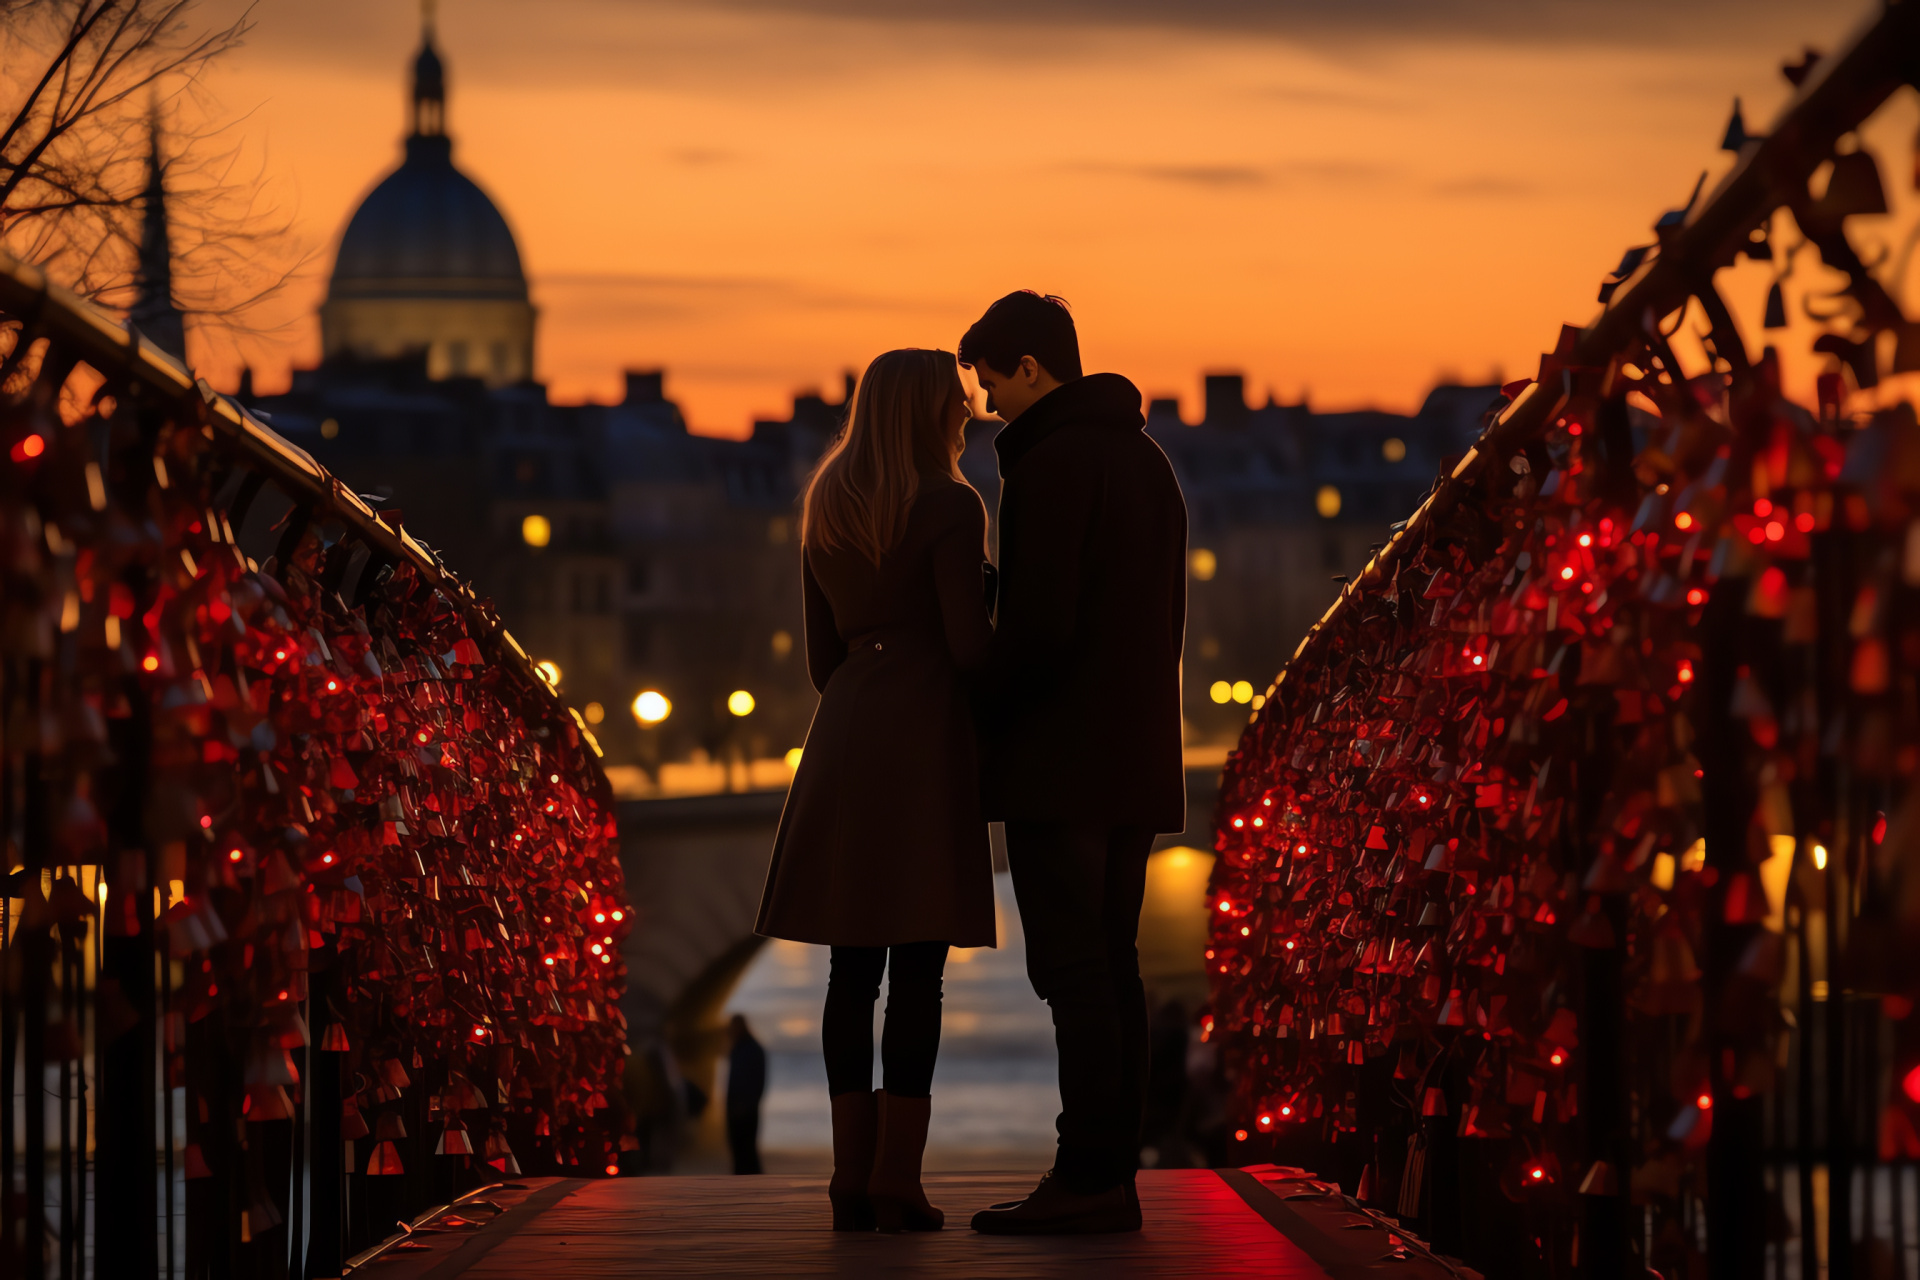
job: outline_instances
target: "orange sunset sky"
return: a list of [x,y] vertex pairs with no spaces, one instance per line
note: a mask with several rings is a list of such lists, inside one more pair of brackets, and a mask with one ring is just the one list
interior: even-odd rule
[[[1866,2],[1514,0],[1180,0],[992,0],[957,6],[922,0],[443,0],[438,17],[458,163],[495,198],[513,226],[542,316],[536,363],[557,400],[616,397],[622,368],[661,366],[696,430],[731,435],[890,345],[952,345],[988,300],[1016,286],[1064,294],[1076,307],[1088,368],[1126,372],[1150,394],[1179,394],[1194,417],[1203,369],[1243,369],[1252,398],[1412,409],[1436,378],[1527,374],[1562,322],[1590,319],[1598,280],[1696,180],[1730,163],[1717,147],[1735,95],[1758,132],[1790,91],[1777,67],[1806,44],[1831,49],[1869,10]],[[225,122],[246,181],[292,230],[262,252],[307,261],[287,291],[249,315],[255,335],[198,334],[191,355],[221,385],[232,386],[244,357],[264,392],[318,357],[317,306],[340,228],[359,198],[398,161],[407,71],[419,40],[419,8],[397,0],[262,0],[248,44],[210,72],[196,106]],[[1902,189],[1913,104],[1901,99],[1887,184]],[[1729,290],[1737,309],[1755,316],[1768,278],[1751,272]]]

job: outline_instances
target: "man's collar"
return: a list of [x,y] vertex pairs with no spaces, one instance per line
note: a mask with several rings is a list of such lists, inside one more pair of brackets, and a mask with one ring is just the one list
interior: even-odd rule
[[1003,477],[1030,451],[1076,416],[1110,417],[1117,426],[1130,416],[1135,427],[1143,426],[1138,390],[1127,380],[1117,374],[1103,373],[1079,378],[1063,383],[1045,395],[996,435],[994,443]]

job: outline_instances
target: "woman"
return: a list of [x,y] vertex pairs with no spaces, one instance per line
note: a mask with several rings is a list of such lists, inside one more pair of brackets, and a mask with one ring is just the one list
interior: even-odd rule
[[[957,469],[970,409],[953,354],[901,349],[876,358],[860,381],[850,421],[812,475],[801,512],[808,671],[821,697],[782,818],[756,929],[760,934],[832,947],[823,1037],[831,1100],[835,1170],[829,1188],[834,1230],[938,1230],[945,1221],[919,1185],[940,1029],[941,978],[949,947],[994,946],[996,939],[988,835],[978,794],[975,732],[962,680],[985,661],[991,630],[985,590],[985,506]],[[882,1050],[884,1089],[872,1093],[873,1010],[883,970],[891,970]]]

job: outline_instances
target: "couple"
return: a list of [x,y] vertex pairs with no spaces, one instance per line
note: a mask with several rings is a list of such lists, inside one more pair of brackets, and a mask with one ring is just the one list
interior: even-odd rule
[[[847,426],[813,473],[802,514],[808,672],[821,696],[779,829],[756,931],[833,948],[822,1032],[831,1099],[835,1170],[829,1188],[834,1230],[940,1230],[945,1216],[927,1201],[920,1179],[941,1023],[941,978],[949,947],[994,946],[996,933],[987,822],[1002,821],[1034,989],[1049,1004],[1056,1031],[1062,1107],[1055,1165],[1026,1199],[977,1212],[973,1229],[998,1235],[1136,1231],[1142,1223],[1134,1184],[1147,1084],[1148,1020],[1135,943],[1153,836],[1185,827],[1179,673],[1185,614],[1186,508],[1168,460],[1145,434],[1139,391],[1118,374],[1083,376],[1073,318],[1062,301],[1023,290],[998,300],[961,340],[957,353],[903,349],[878,356],[860,381]],[[995,441],[1002,478],[999,571],[987,561],[985,504],[957,470],[971,405],[959,368],[969,366],[1005,426]],[[881,1050],[885,1088],[872,1091],[873,1010],[884,971],[890,983]]]

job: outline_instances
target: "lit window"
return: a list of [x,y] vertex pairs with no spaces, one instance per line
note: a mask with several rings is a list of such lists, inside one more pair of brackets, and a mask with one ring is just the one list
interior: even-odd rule
[[1338,516],[1342,507],[1342,500],[1340,492],[1334,485],[1322,485],[1316,493],[1315,504],[1318,514],[1327,519],[1332,519]]
[[671,714],[672,704],[665,696],[655,690],[646,690],[637,695],[632,705],[633,714],[642,724],[656,724],[667,718]]
[[1406,457],[1407,449],[1404,441],[1396,437],[1390,437],[1382,443],[1382,458],[1389,463],[1399,463]]
[[1218,567],[1218,558],[1212,550],[1203,547],[1194,549],[1190,555],[1190,569],[1193,577],[1200,581],[1210,581],[1215,577]]
[[521,535],[526,545],[537,548],[547,547],[551,541],[552,531],[551,521],[543,515],[530,514],[523,519],[521,527]]

